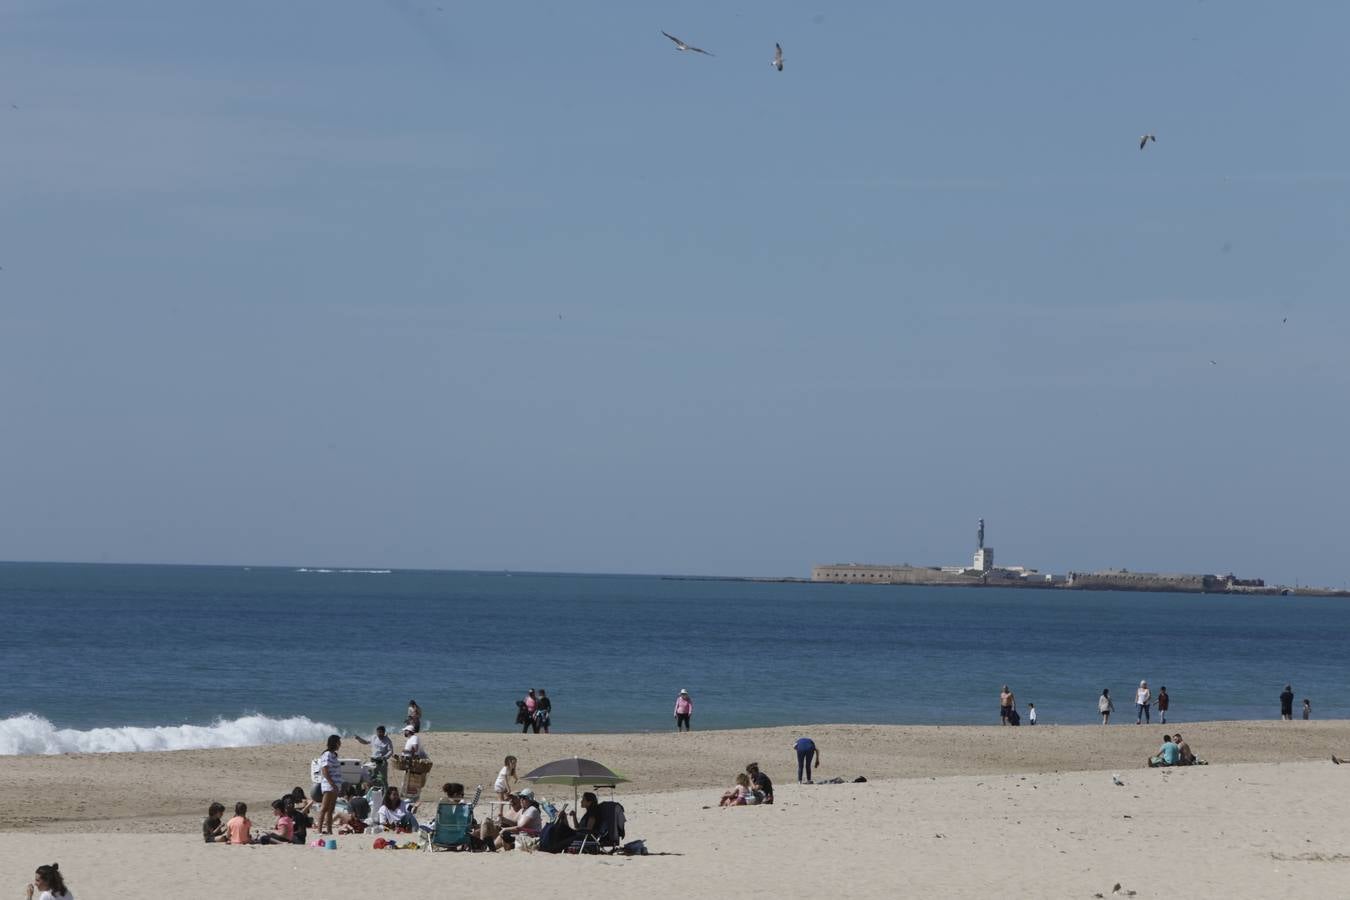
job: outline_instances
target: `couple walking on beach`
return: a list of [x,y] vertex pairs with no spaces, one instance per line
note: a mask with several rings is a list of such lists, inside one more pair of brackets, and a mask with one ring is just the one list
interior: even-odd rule
[[523,699],[516,702],[517,707],[516,724],[522,725],[522,734],[528,732],[532,729],[534,733],[550,733],[551,719],[551,700],[547,695],[545,689],[529,689]]

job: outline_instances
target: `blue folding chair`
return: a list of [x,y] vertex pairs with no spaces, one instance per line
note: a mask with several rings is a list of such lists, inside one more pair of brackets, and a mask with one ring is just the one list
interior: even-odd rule
[[441,801],[438,805],[435,819],[428,842],[428,848],[433,850],[466,849],[470,847],[473,806],[469,804]]

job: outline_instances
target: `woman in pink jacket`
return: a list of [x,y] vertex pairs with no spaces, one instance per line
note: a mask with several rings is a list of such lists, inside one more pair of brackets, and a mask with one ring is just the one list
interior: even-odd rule
[[692,729],[690,723],[693,707],[692,701],[687,690],[682,689],[677,698],[674,709],[674,716],[676,721],[677,731],[687,731]]

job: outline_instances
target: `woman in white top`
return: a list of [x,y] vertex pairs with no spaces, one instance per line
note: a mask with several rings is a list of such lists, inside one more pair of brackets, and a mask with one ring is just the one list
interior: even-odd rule
[[1104,688],[1098,702],[1099,713],[1102,715],[1102,725],[1108,724],[1110,715],[1114,710],[1114,703],[1110,697],[1108,688]]
[[1146,681],[1141,680],[1139,687],[1136,693],[1137,719],[1136,724],[1144,724],[1149,722],[1150,708],[1152,701],[1152,695]]
[[406,828],[410,830],[416,830],[418,826],[416,820],[409,807],[402,799],[398,787],[389,787],[385,793],[384,799],[377,813],[377,823],[386,828]]
[[33,882],[26,886],[26,895],[29,900],[33,900],[36,889],[40,891],[39,900],[74,900],[74,895],[67,889],[57,863],[37,867]]
[[330,735],[326,743],[326,750],[318,759],[321,794],[321,804],[318,825],[319,834],[333,834],[333,820],[339,793],[342,785],[341,770],[338,755],[342,738],[338,735]]

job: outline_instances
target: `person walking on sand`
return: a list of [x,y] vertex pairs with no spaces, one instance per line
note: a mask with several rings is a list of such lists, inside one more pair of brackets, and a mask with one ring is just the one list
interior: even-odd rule
[[1149,723],[1150,709],[1152,702],[1152,695],[1146,680],[1141,680],[1139,687],[1136,692],[1137,725]]
[[795,742],[794,746],[797,756],[798,783],[812,784],[812,766],[819,767],[820,761],[820,753],[813,740],[807,737],[802,737]]
[[693,706],[688,690],[681,689],[675,702],[674,713],[677,731],[690,731]]
[[1102,725],[1108,724],[1111,713],[1114,712],[1114,704],[1109,694],[1109,688],[1104,688],[1098,702],[1098,708],[1102,718]]
[[550,733],[551,715],[551,700],[547,695],[545,689],[538,689],[537,702],[534,718],[534,729],[537,734],[541,729],[545,734]]
[[1015,696],[1007,684],[1002,686],[1000,694],[1000,720],[1002,725],[1008,725],[1012,724],[1010,720],[1015,709]]
[[1156,699],[1156,706],[1160,716],[1160,724],[1166,724],[1167,720],[1167,713],[1170,703],[1170,699],[1165,685],[1160,687],[1159,693]]
[[1281,716],[1282,720],[1292,720],[1292,711],[1294,696],[1291,685],[1285,684],[1284,691],[1280,694]]

